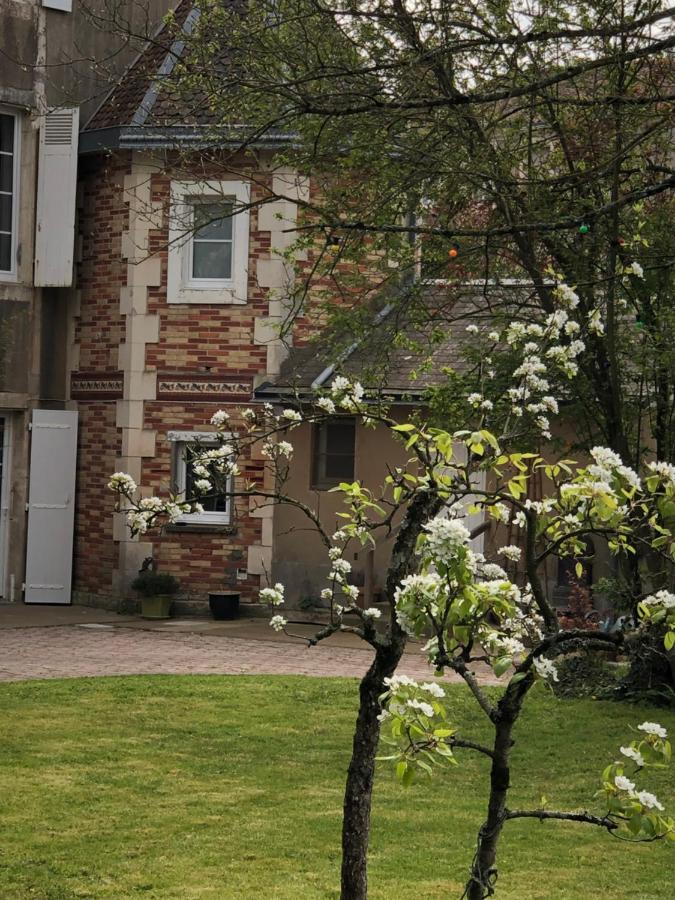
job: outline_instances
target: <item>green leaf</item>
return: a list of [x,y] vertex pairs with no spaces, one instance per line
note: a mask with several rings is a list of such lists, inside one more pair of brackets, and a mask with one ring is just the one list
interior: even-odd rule
[[665,635],[664,642],[665,650],[670,651],[675,645],[675,632],[671,631]]
[[493,666],[493,670],[496,676],[498,677],[505,673],[512,665],[512,658],[505,656],[496,660]]

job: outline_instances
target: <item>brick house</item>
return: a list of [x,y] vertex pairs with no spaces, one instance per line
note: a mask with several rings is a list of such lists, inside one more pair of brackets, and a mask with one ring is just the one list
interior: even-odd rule
[[[292,169],[275,165],[275,146],[268,143],[234,159],[223,147],[203,153],[206,129],[197,118],[176,125],[173,100],[163,93],[162,80],[175,61],[177,48],[154,41],[81,132],[78,202],[77,283],[68,300],[68,408],[79,412],[79,429],[73,580],[74,601],[116,607],[147,557],[181,580],[181,601],[203,606],[207,593],[235,589],[251,601],[269,578],[286,583],[290,608],[316,602],[329,568],[322,546],[296,510],[228,494],[210,500],[203,514],[189,515],[162,532],[132,538],[106,486],[112,471],[127,471],[147,493],[189,488],[192,475],[185,449],[190,440],[209,441],[211,415],[222,407],[230,414],[233,430],[242,423],[242,411],[257,401],[278,404],[331,383],[337,361],[307,343],[313,323],[300,318],[291,339],[278,334],[290,301],[294,273],[279,255],[293,241],[299,203],[316,188]],[[365,429],[343,416],[320,427],[303,425],[292,434],[295,452],[287,491],[315,508],[328,529],[337,524],[339,498],[328,489],[340,480],[355,477],[373,488],[382,483],[388,467],[404,460],[404,452],[383,429]],[[462,335],[454,331],[437,351],[427,375],[411,379],[417,361],[410,352],[395,351],[390,358],[386,384],[367,385],[384,391],[402,418],[422,403],[425,389],[443,374]],[[370,603],[382,586],[391,537],[370,553],[352,556],[354,576]],[[362,376],[368,353],[356,346],[340,364],[340,371]],[[243,461],[242,479],[261,481],[265,460],[253,456]],[[190,27],[190,4],[182,3],[176,14],[186,29]],[[380,338],[390,341],[383,321]]]

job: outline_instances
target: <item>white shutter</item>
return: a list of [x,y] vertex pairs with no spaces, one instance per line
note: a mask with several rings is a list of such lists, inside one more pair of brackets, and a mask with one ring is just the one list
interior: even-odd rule
[[65,12],[72,12],[72,0],[42,0],[42,6],[48,8]]
[[51,110],[42,119],[39,145],[35,248],[35,267],[34,278],[36,286],[66,287],[72,285],[77,168],[77,152],[79,111],[77,107]]
[[25,603],[48,603],[69,604],[71,600],[71,588],[77,434],[77,412],[56,410],[34,410],[32,420],[25,589]]

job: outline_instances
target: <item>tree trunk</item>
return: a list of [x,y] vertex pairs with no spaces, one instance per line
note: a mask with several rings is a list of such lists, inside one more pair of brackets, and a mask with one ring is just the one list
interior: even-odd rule
[[400,581],[416,569],[415,544],[424,524],[439,511],[444,503],[434,494],[425,492],[418,495],[411,503],[396,539],[387,575],[386,594],[391,609],[389,633],[380,639],[373,662],[361,682],[359,695],[360,701],[353,742],[352,756],[348,770],[343,807],[341,893],[342,900],[364,900],[367,896],[367,858],[375,761],[379,737],[380,723],[377,717],[381,711],[379,698],[386,688],[384,679],[394,674],[405,648],[406,636],[396,620],[394,596]]
[[479,831],[476,851],[471,869],[471,874],[465,890],[465,896],[470,900],[480,900],[493,894],[497,873],[496,863],[498,843],[505,819],[506,801],[510,784],[510,756],[513,743],[512,735],[514,726],[520,714],[525,696],[534,682],[531,672],[523,680],[509,686],[498,705],[495,720],[495,737],[493,747],[493,758],[490,780],[490,790],[487,817]]
[[360,684],[360,705],[354,734],[352,758],[349,767],[345,791],[342,839],[342,900],[364,900],[367,896],[367,856],[369,840],[371,805],[375,763],[380,727],[378,716],[381,711],[379,696],[385,691],[384,678],[392,675],[396,669],[405,645],[402,641],[398,647],[378,648],[375,659]]
[[495,866],[498,842],[503,825],[507,794],[510,784],[510,774],[509,761],[512,738],[513,721],[498,725],[493,749],[494,753],[490,779],[490,792],[487,817],[479,831],[477,847],[466,892],[467,900],[482,900],[493,893],[493,886],[497,873]]

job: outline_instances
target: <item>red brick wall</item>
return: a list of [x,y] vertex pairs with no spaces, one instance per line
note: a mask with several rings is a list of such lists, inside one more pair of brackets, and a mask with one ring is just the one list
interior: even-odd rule
[[112,518],[115,497],[106,486],[111,473],[115,471],[115,459],[119,454],[120,431],[115,427],[116,409],[114,402],[105,401],[79,402],[78,457],[75,521],[73,585],[76,591],[109,596],[112,592],[112,573],[117,566],[118,552],[112,538]]
[[81,299],[80,314],[75,326],[75,341],[80,347],[79,370],[83,372],[108,372],[117,370],[117,348],[124,339],[126,322],[119,311],[120,287],[126,284],[126,262],[121,255],[121,238],[128,225],[128,207],[122,197],[123,178],[130,170],[128,157],[109,163],[101,160],[100,166],[89,164],[91,170],[85,173],[80,182],[80,202],[78,214],[78,230],[81,243],[81,260],[78,266],[77,281]]
[[[258,576],[251,576],[245,581],[237,581],[237,569],[247,570],[247,546],[261,541],[260,518],[249,516],[249,499],[243,497],[235,499],[231,526],[223,530],[203,533],[182,526],[179,532],[172,530],[153,536],[154,556],[161,570],[173,573],[181,582],[181,594],[202,596],[208,593],[236,587],[246,598],[254,599],[259,586]],[[201,431],[211,430],[210,418],[220,407],[230,414],[233,431],[239,430],[242,405],[203,403],[178,403],[163,401],[150,401],[145,403],[145,427],[157,431],[155,458],[144,460],[142,483],[157,494],[165,496],[171,486],[173,442],[168,439],[167,432],[171,430]],[[262,469],[259,461],[240,460],[241,475],[236,481],[234,490],[241,489],[244,480],[261,481]]]
[[[81,179],[78,212],[78,231],[81,249],[77,272],[77,285],[80,292],[80,315],[75,319],[74,337],[79,349],[79,372],[106,374],[118,370],[117,349],[125,334],[125,321],[119,311],[120,289],[126,282],[126,261],[121,258],[121,236],[127,226],[128,209],[122,198],[123,176],[130,170],[128,157],[110,163],[103,160],[88,163]],[[117,566],[117,546],[112,539],[112,516],[115,498],[106,486],[121,449],[121,432],[116,427],[116,403],[112,400],[79,401],[78,456],[73,584],[75,591],[111,596],[113,571]]]

